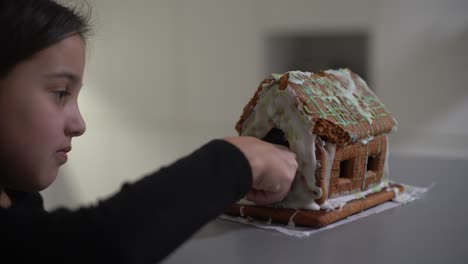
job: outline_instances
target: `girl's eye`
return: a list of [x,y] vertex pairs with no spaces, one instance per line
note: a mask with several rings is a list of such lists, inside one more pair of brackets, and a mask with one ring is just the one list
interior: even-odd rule
[[54,93],[58,100],[59,98],[60,102],[62,100],[67,96],[70,95],[68,94],[70,93],[65,90],[61,90],[59,91],[55,91]]

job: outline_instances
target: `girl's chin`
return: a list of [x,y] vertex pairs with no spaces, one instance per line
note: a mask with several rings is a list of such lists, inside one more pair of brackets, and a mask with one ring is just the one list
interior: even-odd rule
[[41,191],[49,187],[54,182],[57,177],[57,171],[44,175],[42,175],[39,177],[37,179],[30,187],[31,190],[29,191],[38,192],[36,191]]
[[41,191],[47,188],[52,185],[56,178],[56,176],[52,177],[51,177],[46,180],[42,182],[38,185],[39,189],[38,191]]

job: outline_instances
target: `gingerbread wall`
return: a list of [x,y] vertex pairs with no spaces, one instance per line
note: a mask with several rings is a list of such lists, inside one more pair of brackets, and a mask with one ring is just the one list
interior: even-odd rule
[[384,170],[384,165],[386,158],[386,152],[387,144],[386,135],[382,135],[372,139],[369,143],[365,144],[359,142],[348,146],[337,146],[335,156],[330,175],[330,181],[328,193],[328,197],[331,198],[358,191],[366,190],[371,186],[380,183]]

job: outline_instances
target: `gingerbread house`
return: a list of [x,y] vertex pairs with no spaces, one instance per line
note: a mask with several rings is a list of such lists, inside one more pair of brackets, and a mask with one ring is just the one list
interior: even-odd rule
[[[321,71],[314,74],[309,72],[293,71],[282,74],[274,74],[262,81],[254,96],[245,107],[236,128],[240,135],[257,137],[273,143],[285,145],[296,153],[299,167],[290,191],[281,202],[267,206],[257,206],[244,200],[231,207],[227,212],[233,214],[286,222],[291,222],[290,215],[303,219],[300,225],[322,226],[390,199],[394,196],[394,192],[388,191],[390,187],[387,178],[388,135],[396,126],[396,121],[362,78],[348,69]],[[284,216],[274,218],[279,214]]]

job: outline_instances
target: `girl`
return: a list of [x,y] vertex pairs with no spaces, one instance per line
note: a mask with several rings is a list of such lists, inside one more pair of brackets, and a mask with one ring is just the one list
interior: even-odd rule
[[[67,152],[71,151],[72,138],[80,136],[85,132],[85,124],[80,114],[77,100],[81,87],[85,62],[85,43],[89,29],[88,20],[73,10],[49,0],[0,0],[0,25],[4,37],[0,43],[0,242],[2,259],[13,259],[15,263],[33,259],[46,259],[53,262],[106,263],[152,263],[163,259],[201,227],[221,213],[227,206],[245,196],[256,203],[265,204],[280,201],[288,192],[297,168],[295,155],[286,148],[247,137],[228,137],[211,141],[192,153],[132,184],[126,183],[117,194],[92,206],[71,210],[63,208],[48,212],[44,210],[39,191],[45,189],[55,180],[59,167],[67,161]],[[174,195],[176,191],[184,196]]]

